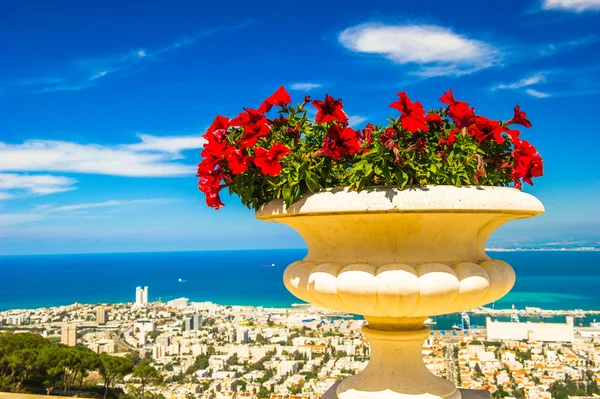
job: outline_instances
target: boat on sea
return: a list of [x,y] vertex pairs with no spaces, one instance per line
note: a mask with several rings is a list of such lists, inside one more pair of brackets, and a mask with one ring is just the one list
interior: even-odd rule
[[179,278],[178,281],[180,283],[185,283],[189,282],[189,279],[185,279]]
[[430,318],[428,318],[422,323],[425,325],[436,325],[437,323],[434,319]]
[[591,321],[590,323],[590,327],[595,328],[600,328],[600,323],[595,320],[597,319],[593,319],[592,323]]
[[275,264],[273,263],[269,264],[264,264],[260,265],[263,267],[275,267]]

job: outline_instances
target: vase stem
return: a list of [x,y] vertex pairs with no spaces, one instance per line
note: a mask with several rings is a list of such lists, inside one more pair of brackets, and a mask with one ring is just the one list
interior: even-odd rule
[[430,335],[430,328],[424,327],[417,330],[381,330],[365,325],[362,330],[366,338],[370,341],[371,349],[370,360],[366,368],[361,372],[342,381],[337,390],[338,399],[414,399],[418,398],[427,399],[460,399],[461,395],[457,388],[450,382],[431,373],[424,363],[422,357],[422,348],[424,340]]

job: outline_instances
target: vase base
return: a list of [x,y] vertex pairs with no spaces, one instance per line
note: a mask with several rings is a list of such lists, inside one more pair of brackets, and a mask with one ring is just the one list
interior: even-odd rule
[[[399,398],[412,399],[439,398],[438,396],[427,394],[418,395],[400,394],[392,391],[374,392],[364,393],[356,392],[356,395],[348,391],[347,393],[357,398],[384,399],[401,399]],[[458,388],[456,393],[447,398],[458,399],[491,399],[491,395],[489,391],[485,390],[462,389]],[[335,382],[325,393],[320,399],[341,399],[336,392],[340,382]]]

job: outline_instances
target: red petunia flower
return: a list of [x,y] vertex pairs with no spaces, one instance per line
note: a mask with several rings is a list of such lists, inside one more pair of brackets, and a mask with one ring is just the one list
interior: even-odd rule
[[451,87],[448,92],[444,92],[444,93],[439,99],[443,104],[452,105],[456,105],[460,103],[468,104],[455,99],[453,95],[453,92]]
[[506,125],[514,124],[518,124],[523,126],[527,128],[531,127],[532,125],[530,121],[526,119],[526,113],[520,110],[520,106],[516,105],[514,109],[514,115],[512,119],[508,121],[507,121]]
[[375,129],[375,126],[370,123],[368,123],[365,127],[362,132],[363,136],[363,143],[369,146],[372,142],[372,136]]
[[244,126],[248,124],[256,124],[269,123],[264,113],[250,108],[244,108],[244,112],[241,112],[238,117],[234,118],[229,122],[229,126]]
[[312,101],[312,105],[317,109],[316,122],[320,124],[331,122],[339,122],[347,126],[348,121],[348,117],[343,110],[342,99],[334,100],[332,96],[326,94],[325,101],[316,100]]
[[493,139],[497,144],[501,144],[505,141],[502,133],[506,132],[508,129],[504,128],[500,123],[494,120],[491,120],[483,116],[479,116],[476,121],[474,125],[469,130],[469,135],[476,137],[479,142],[489,139]]
[[222,188],[221,185],[221,181],[226,177],[219,165],[215,170],[209,170],[199,166],[199,171],[197,176],[199,177],[198,188],[205,194],[207,205],[218,210],[224,205],[220,200],[219,193]]
[[425,120],[427,123],[433,126],[439,127],[442,125],[443,121],[440,115],[435,113],[431,113],[426,115]]
[[429,130],[425,122],[425,112],[422,105],[417,101],[413,102],[406,96],[406,92],[398,92],[399,100],[390,104],[390,107],[396,109],[401,112],[400,122],[403,128],[411,133],[415,133],[419,130],[427,133]]
[[397,133],[395,129],[391,127],[388,127],[380,137],[380,140],[383,145],[391,149],[398,149],[398,145],[395,140],[397,136]]
[[239,149],[234,146],[230,146],[225,152],[225,158],[232,173],[234,175],[240,174],[245,172],[252,161],[252,159],[247,153],[246,148]]
[[351,128],[341,126],[337,124],[331,125],[325,138],[323,147],[314,153],[312,157],[327,156],[336,160],[340,160],[343,156],[348,155],[352,156],[361,151],[361,148],[359,136],[359,132]]
[[259,139],[268,135],[271,130],[269,125],[266,122],[258,124],[253,124],[251,123],[244,126],[244,133],[241,139],[241,143],[243,147],[253,147]]
[[459,104],[449,106],[449,117],[453,120],[455,124],[458,129],[467,128],[471,126],[476,122],[477,118],[473,108],[466,103],[457,103]]
[[285,90],[284,86],[282,86],[274,92],[271,96],[264,100],[260,107],[258,109],[259,112],[269,112],[273,106],[278,106],[282,107],[288,104],[292,101],[291,97],[287,91]]
[[515,143],[515,147],[512,152],[515,164],[511,176],[513,180],[515,188],[521,189],[522,185],[521,180],[533,186],[532,178],[536,177],[543,176],[543,161],[538,151],[528,142],[524,140],[517,140]]
[[205,194],[206,198],[206,202],[208,206],[213,208],[217,210],[221,209],[224,205],[220,198],[219,191],[212,191]]
[[261,147],[255,148],[255,156],[254,163],[264,175],[275,176],[279,175],[282,169],[280,159],[291,152],[291,150],[280,142],[275,142],[270,150],[267,150]]
[[229,118],[224,116],[218,115],[214,120],[207,130],[205,134],[211,134],[215,132],[216,131],[222,131],[226,132],[229,127]]

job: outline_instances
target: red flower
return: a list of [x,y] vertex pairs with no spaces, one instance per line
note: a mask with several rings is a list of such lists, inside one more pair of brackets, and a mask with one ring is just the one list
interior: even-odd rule
[[521,179],[528,184],[533,185],[532,178],[536,177],[543,176],[543,161],[539,153],[529,142],[523,140],[519,140],[515,143],[515,147],[512,153],[515,163],[511,176],[513,180],[515,188],[521,189],[522,187]]
[[440,115],[435,113],[430,113],[425,117],[425,121],[430,125],[439,127],[442,125],[443,121]]
[[398,145],[395,141],[397,134],[396,130],[394,128],[390,127],[388,127],[380,137],[380,141],[381,141],[383,145],[391,149],[397,149]]
[[205,194],[206,198],[206,202],[208,206],[218,210],[224,206],[224,204],[221,200],[219,195],[219,191],[212,191]]
[[346,155],[350,155],[351,156],[359,152],[361,149],[359,137],[359,132],[349,127],[343,127],[337,124],[332,124],[329,129],[322,148],[314,153],[312,157],[323,156],[327,156],[337,160]]
[[291,152],[291,150],[280,142],[275,142],[269,151],[261,147],[255,148],[255,155],[254,164],[260,169],[263,174],[271,176],[278,176],[282,169],[280,162],[280,159]]
[[348,117],[343,110],[342,99],[334,100],[332,96],[326,94],[325,101],[316,100],[312,101],[312,105],[317,109],[316,121],[318,124],[327,123],[332,121],[339,122],[347,126],[348,121]]
[[374,127],[371,123],[368,123],[363,130],[362,135],[363,133],[363,140],[364,144],[369,145],[372,143],[372,136],[375,129],[375,125]]
[[443,104],[452,105],[456,105],[464,102],[459,101],[454,98],[452,88],[450,88],[448,92],[444,92],[443,97],[442,95],[439,99]]
[[468,104],[463,102],[457,104],[449,106],[449,117],[453,120],[455,124],[458,129],[467,128],[471,126],[476,122],[477,118],[476,114],[474,112],[474,108],[470,108]]
[[204,157],[215,157],[220,158],[227,146],[226,140],[227,130],[229,126],[229,118],[218,115],[209,127],[203,137],[206,141],[201,155]]
[[497,144],[502,144],[504,140],[502,133],[506,132],[508,129],[504,128],[500,123],[494,120],[491,120],[482,116],[478,116],[474,126],[469,129],[469,135],[476,137],[479,142],[489,139],[493,139]]
[[227,160],[229,168],[233,175],[237,175],[246,171],[252,160],[250,156],[249,157],[245,148],[238,149],[234,146],[230,146],[225,152],[225,159]]
[[207,205],[218,210],[224,205],[220,200],[219,193],[222,187],[220,186],[221,182],[225,176],[220,166],[213,170],[208,170],[200,166],[199,167],[199,171],[197,176],[199,177],[198,188],[205,194]]
[[531,127],[532,125],[530,121],[526,119],[526,113],[520,110],[520,106],[516,105],[514,109],[514,114],[513,118],[506,123],[506,125],[514,124],[518,124],[526,127],[527,128]]
[[244,126],[244,133],[241,139],[242,146],[247,147],[253,147],[260,138],[267,136],[270,132],[270,126],[266,122],[258,124],[248,124]]
[[241,112],[238,117],[234,118],[229,122],[229,126],[244,126],[248,124],[258,124],[267,123],[267,119],[263,112],[258,111],[250,108],[244,108],[244,112]]
[[399,100],[390,104],[390,107],[396,109],[402,113],[400,120],[403,128],[411,133],[415,133],[419,130],[426,132],[428,131],[424,116],[425,112],[420,102],[416,101],[414,103],[406,96],[406,92],[398,92]]
[[285,90],[284,86],[282,86],[274,92],[271,96],[264,100],[260,107],[258,109],[259,112],[269,112],[273,106],[278,106],[282,107],[288,104],[292,101],[291,97],[287,91]]

